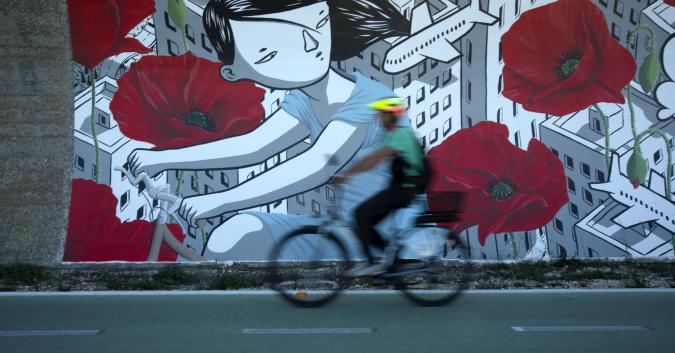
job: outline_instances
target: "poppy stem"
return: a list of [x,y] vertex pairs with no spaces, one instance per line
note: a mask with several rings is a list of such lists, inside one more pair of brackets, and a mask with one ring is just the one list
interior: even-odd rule
[[634,140],[634,145],[636,149],[637,147],[637,151],[641,151],[640,149],[639,142],[636,125],[635,118],[634,106],[633,105],[631,93],[631,87],[630,82],[626,87],[626,94],[630,113],[631,121],[631,127]]
[[191,50],[189,50],[187,38],[186,33],[186,28],[182,28],[181,31],[182,38],[184,46],[184,53],[187,53]]
[[611,153],[610,148],[609,125],[608,118],[601,109],[597,104],[593,104],[594,108],[598,111],[602,118],[603,122],[604,131],[605,139],[605,158],[607,171],[608,173],[610,169],[611,159],[610,155]]
[[519,253],[518,248],[515,241],[515,237],[514,237],[513,233],[509,233],[510,239],[511,240],[514,257],[514,259],[518,259],[519,257]]
[[633,49],[636,47],[633,44],[634,37],[637,32],[644,30],[650,32],[649,39],[649,47],[648,51],[649,53],[653,52],[654,46],[654,41],[655,33],[653,29],[649,26],[644,24],[639,24],[641,25],[636,26],[633,31],[629,31],[626,42],[629,49]]
[[176,189],[175,194],[177,197],[182,197],[182,195],[181,191],[184,181],[184,171],[182,170],[178,172],[177,179],[177,185]]
[[[666,166],[665,179],[665,191],[667,200],[672,201],[671,188],[671,177],[672,179],[671,171],[673,167],[672,160],[672,147],[666,134],[658,129],[647,129],[639,134],[637,137],[637,141],[641,140],[645,136],[653,134],[657,134],[662,138],[665,143],[668,157],[668,162]],[[639,141],[638,143],[638,149],[639,147]]]
[[[631,89],[631,85],[630,81],[626,87],[626,95],[630,112],[631,118],[631,127],[634,140],[634,147],[638,153],[641,153],[640,145],[636,127],[634,107],[632,102]],[[650,33],[649,38],[649,54],[653,51],[654,38],[655,34],[654,30],[650,27],[641,23],[640,25],[636,26],[633,31],[629,31],[627,36],[626,43],[628,49],[635,48],[634,42],[635,34],[642,30],[646,30]]]
[[[192,178],[193,182],[192,185],[192,189],[199,194],[200,187],[199,180],[198,171],[194,171],[193,174]],[[204,227],[199,227],[201,238],[203,245],[204,245],[208,242],[207,236],[203,228]]]
[[94,179],[97,184],[99,181],[99,147],[96,130],[96,108],[95,104],[96,100],[96,81],[95,68],[90,68],[91,94],[91,113],[90,120],[93,140],[94,142],[95,156],[94,175]]

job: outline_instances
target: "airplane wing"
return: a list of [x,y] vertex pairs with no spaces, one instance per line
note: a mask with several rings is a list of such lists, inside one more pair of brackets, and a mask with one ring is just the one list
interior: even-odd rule
[[645,222],[654,221],[658,219],[658,218],[646,211],[640,207],[631,206],[623,212],[616,216],[613,221],[624,228],[628,228]]
[[441,61],[446,63],[451,61],[461,56],[461,53],[454,48],[451,43],[446,40],[439,40],[422,49],[420,55],[427,58],[436,60]]

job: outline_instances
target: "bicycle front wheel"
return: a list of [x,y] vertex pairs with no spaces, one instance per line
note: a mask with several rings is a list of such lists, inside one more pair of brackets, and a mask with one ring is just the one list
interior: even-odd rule
[[279,292],[283,298],[295,305],[302,307],[315,307],[323,305],[335,298],[347,285],[347,278],[342,275],[347,266],[347,253],[344,246],[333,233],[322,230],[315,226],[308,226],[296,230],[283,237],[275,246],[270,255],[271,266],[269,279],[273,289]]
[[439,259],[416,261],[411,261],[397,264],[399,274],[398,279],[398,284],[404,295],[416,304],[423,306],[436,306],[445,305],[457,298],[466,287],[470,276],[470,263],[461,261],[445,261]]

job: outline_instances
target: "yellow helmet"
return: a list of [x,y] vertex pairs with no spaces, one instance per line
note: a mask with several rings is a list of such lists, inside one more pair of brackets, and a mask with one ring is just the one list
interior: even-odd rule
[[376,101],[368,105],[369,108],[375,109],[381,111],[392,113],[397,117],[405,115],[406,111],[406,105],[404,100],[400,98],[396,97],[392,97]]

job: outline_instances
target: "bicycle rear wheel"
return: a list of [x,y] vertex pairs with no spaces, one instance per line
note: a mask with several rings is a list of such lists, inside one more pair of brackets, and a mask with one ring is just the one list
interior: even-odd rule
[[330,232],[324,232],[315,226],[308,226],[296,230],[283,237],[274,247],[269,258],[271,264],[269,280],[273,289],[279,292],[283,298],[295,305],[302,307],[318,307],[334,299],[347,285],[348,278],[342,275],[346,268],[347,253],[344,246],[335,235]]
[[397,270],[400,274],[397,279],[399,287],[405,296],[416,304],[423,306],[438,306],[445,305],[449,303],[460,296],[462,292],[467,286],[470,275],[470,263],[461,261],[452,261],[436,259],[434,260],[419,260],[408,261],[402,264],[397,264]]

